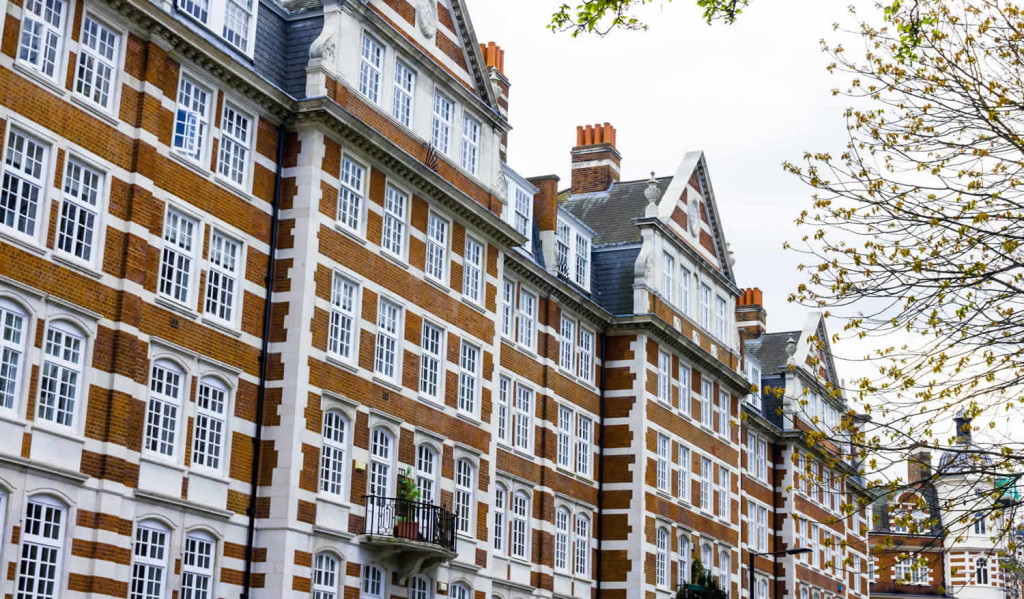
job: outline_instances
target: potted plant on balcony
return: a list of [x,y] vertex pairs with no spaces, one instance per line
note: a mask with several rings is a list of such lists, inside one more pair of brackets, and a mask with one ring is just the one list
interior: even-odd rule
[[419,514],[419,501],[421,497],[421,491],[416,482],[410,466],[399,476],[398,485],[398,493],[396,511],[397,519],[395,537],[418,540],[420,527],[417,518]]

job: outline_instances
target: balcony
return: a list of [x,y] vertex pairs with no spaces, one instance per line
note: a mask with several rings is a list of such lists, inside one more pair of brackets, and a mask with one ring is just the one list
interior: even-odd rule
[[456,555],[456,517],[452,512],[442,506],[393,497],[365,496],[365,518],[364,531],[360,538],[360,543],[377,552],[379,559],[391,568],[399,571],[403,578],[413,575],[453,559]]

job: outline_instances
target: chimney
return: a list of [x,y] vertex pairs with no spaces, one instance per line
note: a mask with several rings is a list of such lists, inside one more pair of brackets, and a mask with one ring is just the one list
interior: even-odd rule
[[[493,41],[486,44],[480,44],[480,48],[493,87],[496,93],[501,116],[507,121],[509,117],[509,94],[510,84],[504,73],[504,51]],[[503,132],[498,154],[502,162],[507,162],[507,132]]]
[[956,427],[956,439],[957,443],[963,446],[970,446],[972,443],[972,418],[967,417],[963,410],[959,410],[954,419]]
[[608,123],[594,125],[578,126],[576,146],[571,150],[572,168],[571,193],[576,194],[605,191],[609,189],[613,182],[619,182],[621,156],[616,148],[616,130]]
[[555,175],[547,175],[527,179],[539,190],[535,196],[533,206],[535,227],[537,231],[544,262],[550,272],[557,273],[556,246],[557,222],[558,218],[558,186],[560,179]]
[[931,455],[929,451],[925,450],[920,450],[910,455],[908,462],[908,483],[912,484],[921,482],[929,479],[931,475]]
[[763,306],[763,300],[762,291],[758,288],[743,289],[736,303],[736,320],[740,338],[742,344],[749,340],[758,339],[766,333],[766,312]]

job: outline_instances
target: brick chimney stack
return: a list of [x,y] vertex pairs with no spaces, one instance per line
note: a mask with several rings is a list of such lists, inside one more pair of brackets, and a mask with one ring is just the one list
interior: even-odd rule
[[535,225],[545,264],[551,273],[557,274],[556,241],[556,236],[558,216],[558,190],[559,178],[555,175],[547,175],[527,179],[530,183],[537,187],[538,191],[534,196],[533,208]]
[[766,312],[763,306],[763,298],[762,291],[758,288],[743,289],[736,305],[736,320],[739,331],[741,343],[759,338],[766,333]]
[[[480,44],[480,48],[491,81],[496,93],[501,116],[507,121],[509,116],[509,97],[510,83],[504,72],[504,51],[493,41],[486,44]],[[507,163],[507,141],[508,135],[506,131],[502,136],[499,152],[501,161]]]
[[927,480],[931,475],[931,455],[929,451],[925,450],[920,450],[910,455],[908,462],[908,483],[912,484]]
[[616,130],[608,123],[594,125],[578,126],[576,146],[571,150],[572,164],[571,190],[573,194],[607,191],[612,183],[620,181],[620,168],[621,156],[616,148]]

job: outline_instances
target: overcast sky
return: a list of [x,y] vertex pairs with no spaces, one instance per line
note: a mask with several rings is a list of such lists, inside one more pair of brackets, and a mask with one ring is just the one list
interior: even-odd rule
[[567,187],[569,179],[569,150],[575,142],[575,126],[608,121],[616,128],[624,180],[647,178],[653,169],[659,176],[673,174],[686,151],[704,150],[727,238],[735,254],[738,286],[759,287],[764,291],[770,331],[801,329],[807,310],[787,303],[786,297],[800,281],[797,255],[782,249],[782,241],[799,237],[793,219],[809,202],[809,189],[780,168],[783,159],[798,160],[805,150],[840,150],[846,138],[840,111],[846,104],[829,92],[843,80],[826,74],[827,57],[820,52],[819,39],[832,35],[832,23],[840,19],[850,22],[846,10],[849,0],[757,0],[734,26],[704,24],[695,0],[656,3],[643,12],[651,26],[647,32],[617,32],[603,38],[554,34],[545,28],[560,0],[467,0],[479,41],[496,41],[505,51],[505,71],[511,82],[509,162],[522,175],[558,174]]

